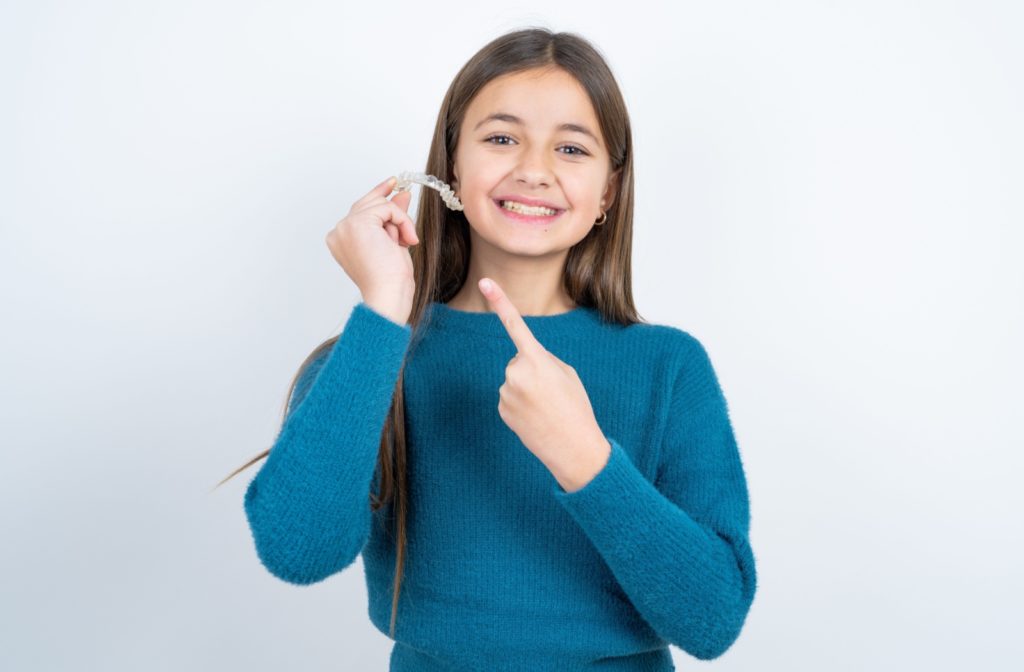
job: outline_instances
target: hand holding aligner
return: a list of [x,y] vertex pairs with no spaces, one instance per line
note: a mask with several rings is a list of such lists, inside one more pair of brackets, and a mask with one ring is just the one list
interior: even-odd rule
[[463,206],[451,187],[440,179],[426,173],[411,171],[404,171],[397,176],[397,180],[393,192],[410,191],[412,183],[417,183],[437,190],[447,207],[453,210],[462,211]]

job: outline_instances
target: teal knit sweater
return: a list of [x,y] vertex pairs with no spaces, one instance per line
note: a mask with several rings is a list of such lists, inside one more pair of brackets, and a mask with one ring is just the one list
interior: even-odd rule
[[293,584],[314,584],[342,571],[362,553],[372,624],[389,635],[396,550],[390,527],[392,505],[371,513],[368,493],[379,492],[376,466],[383,427],[403,361],[409,504],[405,560],[390,671],[474,670],[674,670],[669,643],[704,661],[722,655],[740,635],[756,591],[755,561],[749,541],[749,501],[745,475],[724,396],[706,350],[694,336],[671,326],[642,323],[626,326],[604,322],[596,309],[583,306],[557,315],[523,317],[544,348],[576,370],[612,450],[606,465],[581,489],[567,493],[502,420],[497,409],[505,368],[517,350],[496,313],[463,312],[433,301],[418,329],[395,323],[361,302],[354,306],[337,341],[301,372],[284,422],[269,455],[245,491],[244,508],[259,559],[271,574]]

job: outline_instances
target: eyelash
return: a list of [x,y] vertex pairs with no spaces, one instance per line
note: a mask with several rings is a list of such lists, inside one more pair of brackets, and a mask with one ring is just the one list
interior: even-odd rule
[[[574,145],[562,145],[562,147],[567,147],[578,150],[579,153],[565,153],[569,156],[585,156],[590,155],[586,151],[579,147]],[[510,136],[503,134],[495,134],[484,139],[484,142],[489,142],[494,139],[499,138],[506,138],[511,139]],[[491,143],[501,146],[501,143]]]

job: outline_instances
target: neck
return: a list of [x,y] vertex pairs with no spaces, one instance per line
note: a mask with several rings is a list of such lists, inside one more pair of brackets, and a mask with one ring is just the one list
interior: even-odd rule
[[[517,297],[515,292],[509,290],[508,295],[511,302],[521,314],[542,316],[557,315],[571,310],[578,305],[565,294],[559,294],[547,300],[539,301],[531,297]],[[479,291],[475,282],[467,281],[463,287],[446,305],[454,309],[469,312],[493,312],[489,302]]]

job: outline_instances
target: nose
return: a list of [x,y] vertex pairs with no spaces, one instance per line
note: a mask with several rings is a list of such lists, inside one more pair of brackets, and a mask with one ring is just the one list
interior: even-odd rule
[[553,181],[553,172],[549,163],[551,159],[542,144],[535,148],[522,152],[521,158],[516,167],[514,177],[517,182],[529,187],[549,186]]

